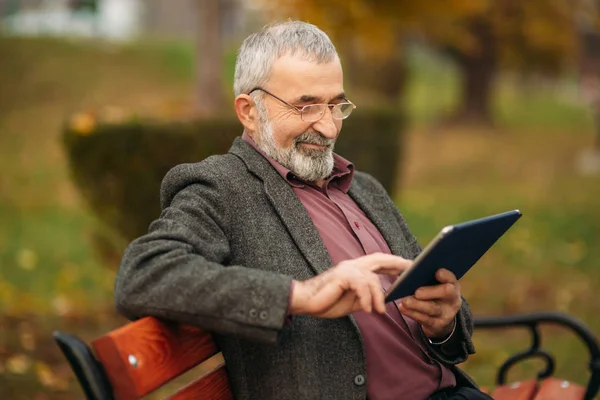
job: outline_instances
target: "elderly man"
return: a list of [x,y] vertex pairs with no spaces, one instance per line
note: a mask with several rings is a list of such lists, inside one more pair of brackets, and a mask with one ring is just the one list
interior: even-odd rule
[[344,121],[356,107],[344,93],[342,68],[337,52],[326,34],[311,24],[294,21],[271,25],[248,37],[240,48],[235,68],[235,110],[244,129],[242,137],[235,140],[228,154],[215,156],[194,164],[179,165],[166,174],[161,191],[162,215],[150,225],[149,233],[131,243],[125,254],[115,283],[116,308],[129,319],[149,315],[195,325],[212,331],[225,359],[233,393],[237,399],[489,399],[455,366],[473,353],[471,315],[455,276],[443,268],[436,273],[440,285],[420,288],[414,296],[385,304],[384,293],[396,276],[408,267],[421,248],[387,193],[373,177],[355,170],[352,164],[332,151]]

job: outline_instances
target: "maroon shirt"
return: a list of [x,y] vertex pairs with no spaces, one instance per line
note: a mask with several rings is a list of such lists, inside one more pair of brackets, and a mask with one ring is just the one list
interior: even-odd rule
[[[367,376],[367,395],[370,400],[395,400],[406,397],[409,392],[411,399],[425,399],[439,389],[456,385],[455,377],[449,369],[427,355],[425,345],[421,339],[419,326],[417,322],[401,314],[394,302],[386,303],[386,313],[382,315],[374,313],[357,312],[353,314],[361,333],[365,349]],[[342,261],[355,258],[376,252],[391,253],[388,245],[378,230],[347,193],[352,181],[354,168],[352,164],[338,155],[334,155],[334,170],[322,188],[300,180],[291,171],[264,154],[245,132],[242,139],[251,145],[265,157],[291,186],[309,214],[318,231],[334,265]],[[383,289],[391,287],[390,276],[380,275]]]

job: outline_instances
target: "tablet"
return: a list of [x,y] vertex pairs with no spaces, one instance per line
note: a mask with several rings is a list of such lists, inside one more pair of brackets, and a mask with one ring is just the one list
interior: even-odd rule
[[385,300],[387,302],[413,295],[418,288],[437,284],[435,274],[438,269],[444,268],[453,272],[458,279],[462,278],[466,273],[488,250],[522,215],[518,209],[504,213],[445,227],[439,233],[416,258],[413,265],[401,274],[387,292]]

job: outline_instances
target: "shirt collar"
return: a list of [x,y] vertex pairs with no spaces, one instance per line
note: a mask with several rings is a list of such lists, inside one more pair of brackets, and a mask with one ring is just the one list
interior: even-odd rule
[[[326,179],[326,186],[327,188],[330,184],[345,193],[347,193],[351,185],[354,173],[354,166],[352,163],[335,153],[333,154],[334,162],[334,166],[330,177]],[[269,161],[269,162],[276,170],[291,186],[300,188],[306,186],[304,185],[314,186],[314,184],[303,180],[298,177],[290,170],[269,156],[260,149],[251,136],[244,132],[241,139],[246,142]]]

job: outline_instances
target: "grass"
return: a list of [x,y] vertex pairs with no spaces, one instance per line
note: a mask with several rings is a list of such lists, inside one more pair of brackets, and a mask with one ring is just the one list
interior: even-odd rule
[[[52,329],[72,330],[87,340],[123,322],[112,311],[112,286],[115,265],[103,265],[91,248],[91,237],[97,225],[71,184],[59,140],[60,126],[71,111],[107,105],[146,113],[189,102],[194,74],[192,47],[184,43],[144,43],[123,47],[86,42],[0,38],[0,53],[6,54],[0,67],[0,177],[0,379],[0,397],[15,399],[70,399],[79,392],[50,339]],[[594,292],[599,288],[600,232],[599,177],[580,175],[575,168],[579,153],[593,142],[593,127],[586,109],[572,101],[572,95],[558,89],[571,86],[527,83],[526,91],[509,75],[499,81],[495,102],[498,128],[493,131],[471,129],[435,130],[430,123],[455,106],[458,83],[453,68],[425,53],[414,56],[413,77],[408,88],[408,108],[414,124],[407,136],[401,187],[397,202],[419,240],[426,244],[443,225],[519,207],[525,216],[463,280],[463,290],[476,314],[483,315],[548,310],[563,310],[585,321],[596,333],[600,333],[600,305]],[[464,366],[481,384],[492,385],[496,366],[511,352],[527,345],[527,337],[516,332],[477,334],[478,353]],[[558,375],[582,384],[587,373],[583,347],[562,330],[547,328],[544,342],[558,357]],[[230,77],[234,53],[227,53],[225,62]],[[520,379],[527,374],[519,367],[510,375]]]
[[[596,205],[600,187],[597,177],[578,176],[573,167],[578,150],[586,146],[588,135],[572,138],[558,133],[538,132],[539,146],[528,143],[524,135],[533,136],[534,132],[506,132],[499,136],[489,135],[473,139],[472,133],[455,132],[433,138],[426,133],[414,133],[411,138],[405,188],[400,201],[400,207],[421,242],[426,243],[445,225],[511,209],[520,208],[524,216],[462,281],[463,292],[477,315],[499,315],[546,310],[564,311],[585,321],[597,335],[600,331],[600,322],[596,317],[600,311],[596,293],[600,284],[599,263],[600,211]],[[507,350],[524,350],[529,342],[528,336],[493,332],[475,335],[478,352],[464,367],[481,384],[492,386],[495,368],[508,356]],[[543,342],[557,357],[557,376],[584,384],[587,375],[585,353],[575,337],[546,327]],[[517,369],[513,378],[533,377]]]

